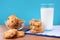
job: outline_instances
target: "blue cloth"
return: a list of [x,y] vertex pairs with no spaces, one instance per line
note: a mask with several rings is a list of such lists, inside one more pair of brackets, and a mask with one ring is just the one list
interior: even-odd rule
[[[44,36],[56,37],[59,37],[60,39],[60,26],[53,27],[53,30],[49,31],[45,31],[44,33],[38,33],[32,35]],[[26,34],[33,34],[29,31],[26,31]]]

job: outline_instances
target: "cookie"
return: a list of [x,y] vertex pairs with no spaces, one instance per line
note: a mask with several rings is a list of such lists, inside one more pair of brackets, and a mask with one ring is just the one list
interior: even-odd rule
[[30,32],[35,33],[40,33],[44,32],[43,26],[41,21],[37,20],[31,20],[30,23]]
[[13,15],[9,16],[5,24],[6,24],[7,27],[11,29],[17,29],[21,28],[23,23],[24,23],[23,20],[20,19],[15,16],[17,15]]
[[32,29],[29,31],[32,33],[36,33],[38,32]]
[[16,37],[24,37],[25,35],[24,31],[17,31],[17,33]]
[[9,38],[13,38],[17,33],[17,30],[15,29],[11,29],[5,32],[4,33],[4,38],[9,39]]

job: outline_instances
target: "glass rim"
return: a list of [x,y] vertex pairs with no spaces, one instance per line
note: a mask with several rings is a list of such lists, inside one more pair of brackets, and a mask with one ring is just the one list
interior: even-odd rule
[[54,8],[54,3],[50,3],[46,4],[47,3],[42,3],[39,5],[43,8]]
[[54,3],[47,3],[49,4],[45,3],[41,3],[40,5],[54,5]]

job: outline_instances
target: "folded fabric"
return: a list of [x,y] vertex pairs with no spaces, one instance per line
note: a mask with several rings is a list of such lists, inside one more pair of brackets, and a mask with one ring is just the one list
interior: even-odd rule
[[[60,26],[53,26],[53,30],[49,31],[45,31],[44,33],[38,33],[32,35],[44,36],[56,37],[60,38]],[[29,31],[26,31],[26,34],[33,34]]]

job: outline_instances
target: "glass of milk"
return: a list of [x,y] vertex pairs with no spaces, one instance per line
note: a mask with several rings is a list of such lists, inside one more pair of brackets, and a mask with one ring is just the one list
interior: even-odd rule
[[52,30],[53,28],[53,23],[54,11],[54,5],[52,4],[41,4],[40,13],[41,11],[41,20],[43,24],[44,28],[44,30]]

